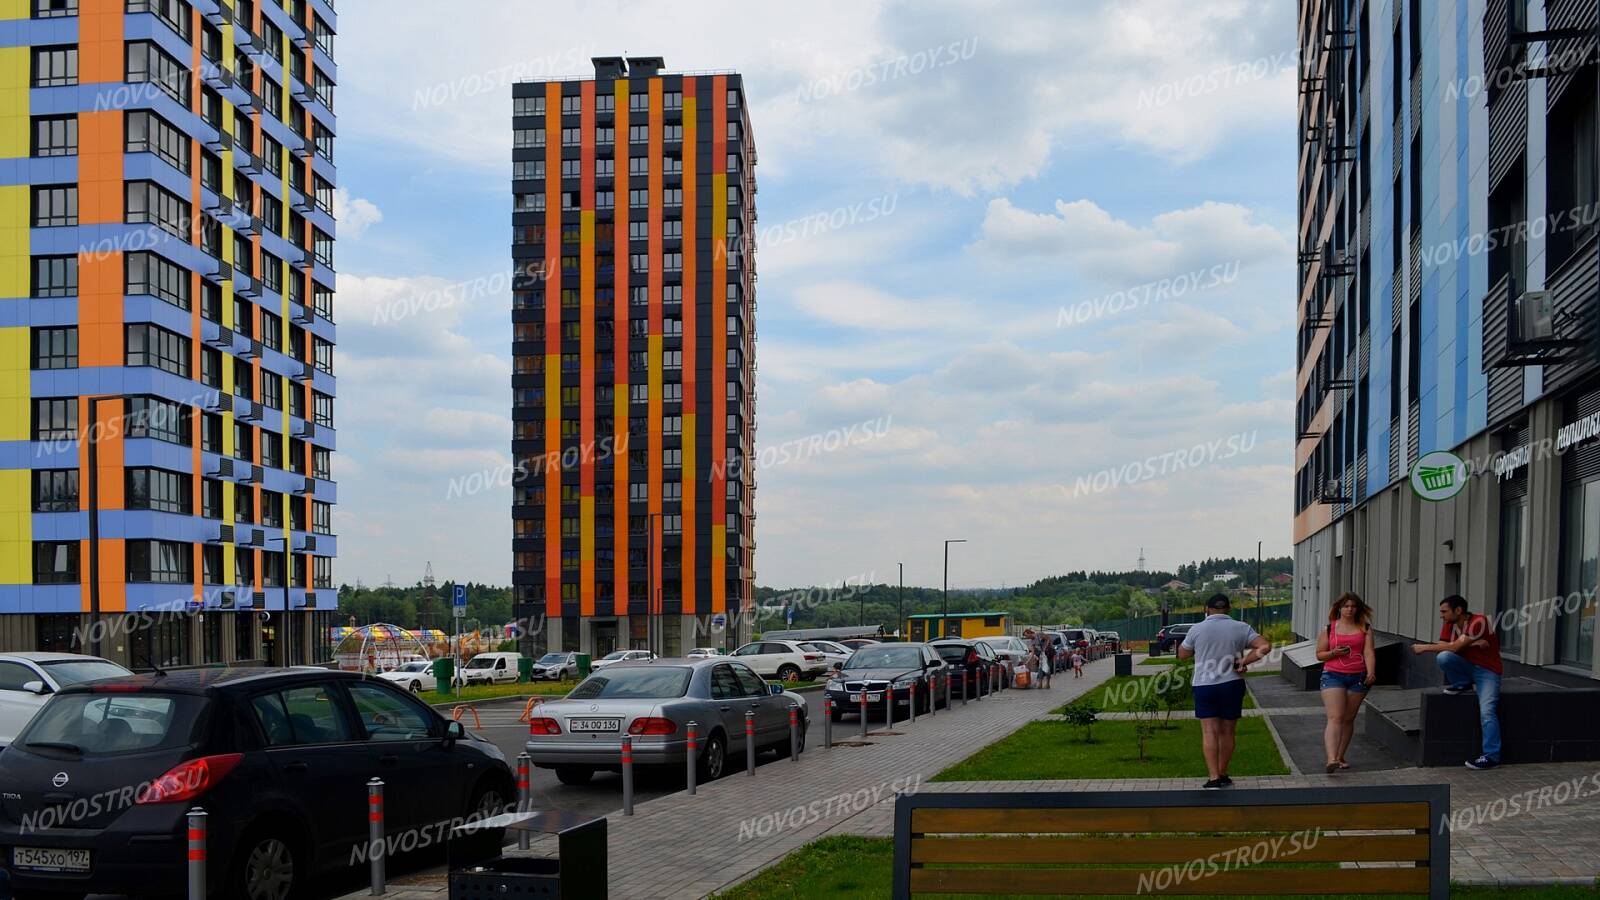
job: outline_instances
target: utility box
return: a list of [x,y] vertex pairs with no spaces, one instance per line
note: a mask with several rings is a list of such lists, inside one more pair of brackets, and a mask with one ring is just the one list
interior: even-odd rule
[[447,691],[453,682],[454,672],[454,659],[448,656],[435,659],[433,663],[433,674],[436,680],[436,690],[440,692]]
[[1133,665],[1132,654],[1128,653],[1118,653],[1114,659],[1114,673],[1116,677],[1133,676]]
[[585,653],[576,653],[576,659],[579,679],[587,678],[592,673],[592,655]]
[[518,659],[518,681],[521,683],[527,683],[531,681],[531,676],[533,659],[527,656],[523,656]]

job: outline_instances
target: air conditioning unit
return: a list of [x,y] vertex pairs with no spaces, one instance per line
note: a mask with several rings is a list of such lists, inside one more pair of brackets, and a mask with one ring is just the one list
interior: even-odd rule
[[1554,298],[1550,291],[1525,291],[1516,298],[1513,309],[1519,339],[1524,342],[1548,341],[1554,338]]

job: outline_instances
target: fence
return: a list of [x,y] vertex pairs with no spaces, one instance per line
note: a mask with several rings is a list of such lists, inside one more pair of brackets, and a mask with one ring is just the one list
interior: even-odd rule
[[[1116,631],[1123,642],[1152,640],[1162,625],[1161,615],[1144,617],[1091,623],[1087,626],[1099,631]],[[1260,629],[1281,622],[1289,622],[1292,618],[1292,603],[1281,603],[1265,605],[1260,609],[1260,621],[1258,625],[1256,606],[1248,601],[1241,601],[1232,611],[1233,618],[1241,619]],[[1173,624],[1197,622],[1204,618],[1204,614],[1199,612],[1181,613],[1174,612],[1168,615],[1168,621]]]

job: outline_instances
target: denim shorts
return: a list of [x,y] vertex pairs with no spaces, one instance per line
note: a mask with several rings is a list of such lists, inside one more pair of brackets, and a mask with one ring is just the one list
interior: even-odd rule
[[1368,693],[1369,687],[1365,682],[1366,676],[1365,672],[1349,674],[1327,671],[1325,668],[1321,675],[1320,690],[1340,689],[1356,693]]

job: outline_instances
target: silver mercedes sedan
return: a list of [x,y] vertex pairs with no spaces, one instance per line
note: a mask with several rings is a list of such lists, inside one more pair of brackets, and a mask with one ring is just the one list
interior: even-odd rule
[[562,784],[582,784],[598,770],[620,771],[621,735],[632,736],[634,766],[685,764],[688,722],[696,723],[698,781],[710,781],[723,776],[731,753],[740,759],[745,753],[745,715],[752,711],[757,751],[771,749],[787,756],[790,745],[788,718],[790,707],[797,707],[799,738],[803,749],[807,717],[806,698],[766,682],[744,664],[726,656],[701,659],[671,658],[613,664],[583,680],[566,698],[537,706],[526,748],[536,766],[554,770]]

